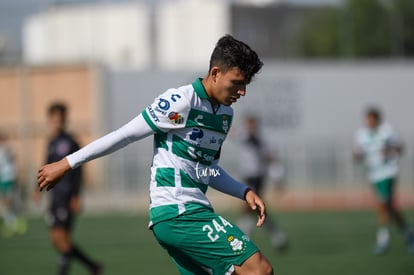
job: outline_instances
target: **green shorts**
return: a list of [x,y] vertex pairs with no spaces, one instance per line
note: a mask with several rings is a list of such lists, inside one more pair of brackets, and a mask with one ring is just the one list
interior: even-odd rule
[[12,195],[12,190],[14,182],[12,181],[4,181],[0,182],[0,198],[10,198]]
[[155,236],[162,247],[166,249],[172,259],[177,266],[181,274],[220,274],[218,275],[231,274],[234,270],[234,265],[240,265],[259,250],[242,231],[233,224],[228,221],[207,208],[202,208],[194,212],[184,214],[170,220],[160,222],[154,225],[152,229]]
[[392,200],[394,188],[395,180],[394,178],[389,178],[379,181],[375,182],[373,185],[374,188],[377,196],[381,202],[389,202]]

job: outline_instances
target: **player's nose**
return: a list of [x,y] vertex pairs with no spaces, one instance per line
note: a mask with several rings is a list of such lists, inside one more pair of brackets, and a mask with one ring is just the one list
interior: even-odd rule
[[237,93],[239,96],[245,96],[246,94],[246,89],[240,89],[242,90],[238,90]]

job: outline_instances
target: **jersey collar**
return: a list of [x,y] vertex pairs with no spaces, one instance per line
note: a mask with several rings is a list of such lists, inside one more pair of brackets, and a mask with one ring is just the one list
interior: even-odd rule
[[192,84],[193,87],[196,93],[200,98],[204,99],[208,99],[210,97],[207,94],[205,89],[201,81],[202,81],[202,78],[197,78]]

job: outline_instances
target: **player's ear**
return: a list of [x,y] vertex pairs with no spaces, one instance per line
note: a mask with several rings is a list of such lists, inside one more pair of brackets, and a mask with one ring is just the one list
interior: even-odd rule
[[210,72],[210,76],[215,83],[216,81],[217,77],[220,72],[220,68],[216,66],[215,66],[211,68]]

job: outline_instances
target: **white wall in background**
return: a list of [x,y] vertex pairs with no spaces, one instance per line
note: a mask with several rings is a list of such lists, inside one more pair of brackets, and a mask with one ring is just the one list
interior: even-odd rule
[[24,61],[29,64],[66,63],[92,61],[102,63],[113,67],[140,68],[148,67],[151,57],[149,17],[149,9],[147,5],[136,3],[131,4],[85,5],[55,8],[30,18],[25,22],[23,34],[23,44]]
[[217,41],[221,36],[230,32],[230,11],[227,1],[217,0],[204,1],[200,0],[187,1],[181,0],[160,2],[156,12],[156,34],[158,63],[160,68],[171,69],[199,69],[207,71],[210,55]]

